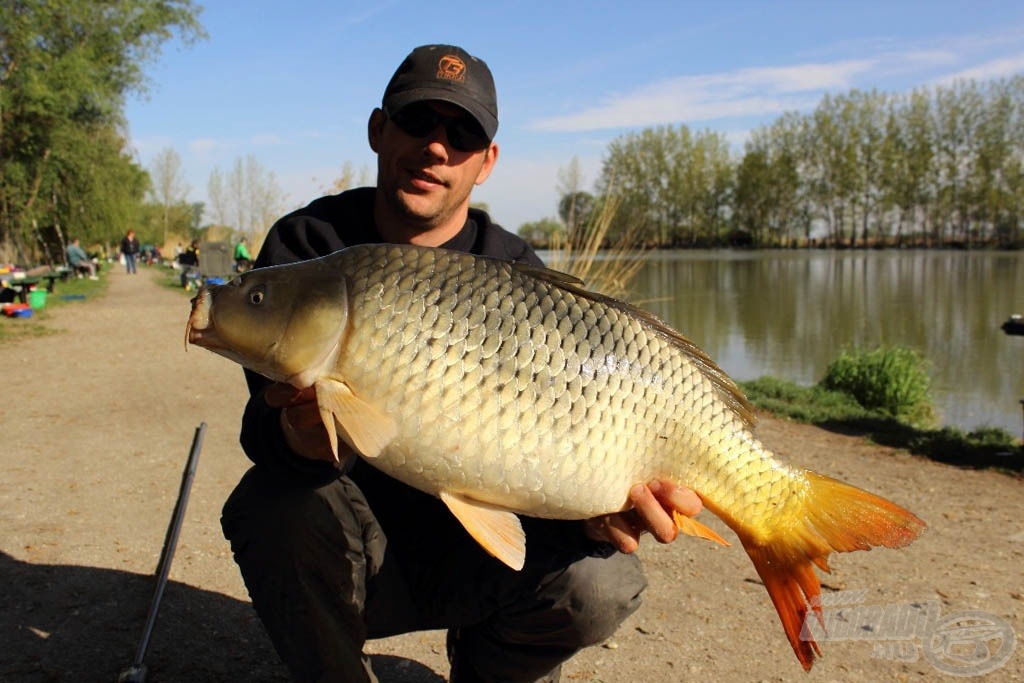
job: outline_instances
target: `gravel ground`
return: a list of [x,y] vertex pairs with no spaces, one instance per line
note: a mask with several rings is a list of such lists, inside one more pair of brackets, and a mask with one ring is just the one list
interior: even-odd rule
[[[3,395],[0,496],[0,670],[1,681],[112,681],[133,659],[153,590],[153,577],[195,429],[204,421],[208,426],[184,526],[146,661],[151,682],[282,681],[288,680],[256,618],[219,526],[220,507],[248,463],[236,441],[245,392],[240,368],[206,351],[182,348],[189,298],[156,284],[149,269],[130,277],[115,267],[105,295],[49,311],[46,323],[56,334],[1,344]],[[833,574],[823,577],[826,595],[847,603],[845,612],[829,607],[833,633],[859,636],[822,644],[823,656],[806,676],[791,652],[769,600],[744,551],[687,538],[665,547],[647,542],[641,551],[651,582],[642,608],[606,643],[580,654],[564,667],[563,682],[614,683],[633,681],[910,681],[961,680],[971,662],[991,681],[1024,681],[1024,646],[1004,657],[1024,629],[1024,481],[998,472],[957,469],[868,443],[862,439],[764,417],[757,434],[784,458],[892,498],[925,519],[931,528],[908,549],[832,556]],[[382,682],[436,683],[447,679],[443,633],[425,632],[370,643]],[[931,613],[940,619],[898,642],[857,627],[856,599],[861,607]],[[732,533],[706,512],[702,519],[731,540]],[[974,630],[954,629],[973,616]]]

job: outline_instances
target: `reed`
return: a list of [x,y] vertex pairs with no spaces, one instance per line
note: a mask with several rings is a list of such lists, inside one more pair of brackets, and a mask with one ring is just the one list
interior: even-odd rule
[[583,281],[588,289],[614,298],[629,300],[631,292],[630,284],[644,263],[641,235],[638,225],[632,224],[615,240],[609,239],[609,233],[621,205],[621,199],[613,195],[605,195],[598,211],[592,212],[591,217],[581,226],[570,226],[566,232],[556,237],[551,246],[552,252],[548,259],[548,266],[576,277]]

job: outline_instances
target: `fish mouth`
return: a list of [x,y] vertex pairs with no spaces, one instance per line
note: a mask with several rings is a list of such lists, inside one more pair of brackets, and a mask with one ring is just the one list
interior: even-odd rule
[[202,287],[197,294],[191,301],[191,311],[185,328],[185,346],[186,352],[190,343],[207,349],[218,348],[218,339],[210,315],[212,300],[210,291]]

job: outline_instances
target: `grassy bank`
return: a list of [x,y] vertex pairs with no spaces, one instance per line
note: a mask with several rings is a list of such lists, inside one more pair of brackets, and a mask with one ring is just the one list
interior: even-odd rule
[[902,449],[937,461],[968,468],[992,468],[1017,473],[1024,473],[1024,451],[1018,438],[1002,429],[985,427],[968,432],[952,427],[931,427],[903,420],[885,410],[864,408],[851,394],[819,386],[805,387],[771,377],[766,377],[740,384],[754,406],[777,416],[786,417],[832,431],[865,437],[876,443]]

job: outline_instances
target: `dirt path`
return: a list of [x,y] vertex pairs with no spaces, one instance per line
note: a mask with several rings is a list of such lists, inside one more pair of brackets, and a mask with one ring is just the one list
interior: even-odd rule
[[[115,268],[106,296],[51,311],[50,324],[59,334],[0,345],[3,407],[0,455],[0,681],[111,681],[133,658],[152,591],[152,579],[194,431],[203,420],[208,427],[184,527],[147,660],[150,682],[287,681],[256,619],[219,527],[220,505],[248,463],[236,442],[245,391],[238,367],[207,352],[182,348],[188,298],[153,283],[149,270],[131,278]],[[979,609],[993,651],[1014,636],[997,630],[1005,619],[1020,639],[1024,632],[1024,481],[994,472],[958,470],[814,428],[764,418],[758,433],[770,446],[793,461],[885,495],[911,508],[931,525],[925,536],[908,549],[834,556],[832,575],[824,578],[828,595],[860,598],[862,606],[934,612],[941,617]],[[962,680],[942,673],[962,665],[943,653],[939,636],[951,635],[950,620],[902,643],[881,639],[822,643],[824,655],[809,676],[800,672],[765,592],[743,551],[686,539],[666,548],[647,544],[642,550],[651,583],[644,605],[607,644],[582,653],[565,667],[564,682],[623,683],[630,681],[853,681]],[[436,683],[447,678],[442,633],[428,632],[372,643],[383,682]],[[1024,646],[984,678],[993,681],[1024,681]],[[830,612],[833,633],[841,632],[857,614]],[[951,654],[964,656],[972,648],[953,642]],[[716,519],[707,522],[733,539]],[[994,662],[984,650],[981,669]]]

